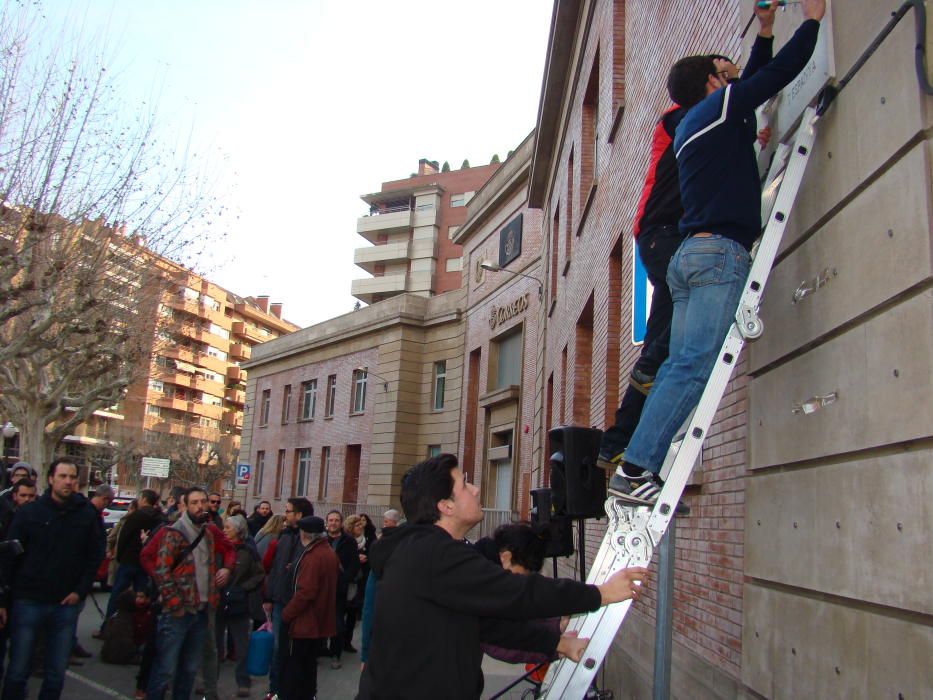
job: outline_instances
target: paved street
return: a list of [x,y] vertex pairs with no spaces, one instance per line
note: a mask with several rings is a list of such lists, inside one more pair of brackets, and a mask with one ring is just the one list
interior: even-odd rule
[[[69,700],[102,700],[109,698],[120,700],[132,700],[134,694],[137,666],[120,666],[105,664],[96,657],[84,660],[81,666],[70,666],[63,697]],[[334,671],[324,659],[319,662],[319,688],[318,697],[322,700],[351,700],[355,697],[359,678],[359,665],[355,655],[344,655],[344,668]],[[98,653],[103,643],[90,637],[99,624],[101,616],[90,597],[80,618],[78,632],[81,643],[91,652]],[[483,696],[488,697],[522,672],[516,667],[486,659],[484,665],[487,692]],[[236,690],[231,662],[227,662],[222,666],[220,683],[221,699],[234,698]],[[257,700],[262,698],[266,690],[266,679],[254,679],[252,698]],[[29,685],[29,698],[36,698],[41,681],[39,678],[31,678]],[[108,595],[97,591],[94,595],[99,606],[105,608]],[[509,699],[522,697],[520,691],[508,695]],[[523,688],[530,688],[526,683]]]

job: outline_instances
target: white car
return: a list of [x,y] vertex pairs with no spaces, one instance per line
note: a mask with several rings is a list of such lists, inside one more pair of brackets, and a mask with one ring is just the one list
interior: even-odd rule
[[129,505],[132,499],[123,497],[119,497],[114,499],[110,505],[102,513],[106,530],[110,529],[126,515],[128,510]]

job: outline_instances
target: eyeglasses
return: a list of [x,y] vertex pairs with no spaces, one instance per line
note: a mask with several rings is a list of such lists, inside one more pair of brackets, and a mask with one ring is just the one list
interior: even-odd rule
[[218,505],[222,502],[219,500],[210,500],[209,503],[213,505]]

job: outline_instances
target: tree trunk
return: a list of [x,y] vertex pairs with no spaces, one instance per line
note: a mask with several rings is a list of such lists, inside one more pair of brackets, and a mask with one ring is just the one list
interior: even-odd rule
[[25,419],[20,427],[20,459],[27,462],[36,469],[40,476],[40,484],[47,465],[47,446],[45,438],[45,421],[41,409],[37,406],[27,406],[25,412]]

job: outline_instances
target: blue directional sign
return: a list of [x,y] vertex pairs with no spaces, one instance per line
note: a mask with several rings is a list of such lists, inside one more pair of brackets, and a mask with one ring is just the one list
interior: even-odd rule
[[643,342],[646,334],[647,321],[652,299],[653,287],[648,280],[646,271],[638,254],[637,245],[633,239],[633,251],[632,255],[633,263],[632,286],[632,342],[637,345]]
[[239,463],[236,468],[237,483],[241,485],[249,483],[251,472],[251,465],[246,463]]

